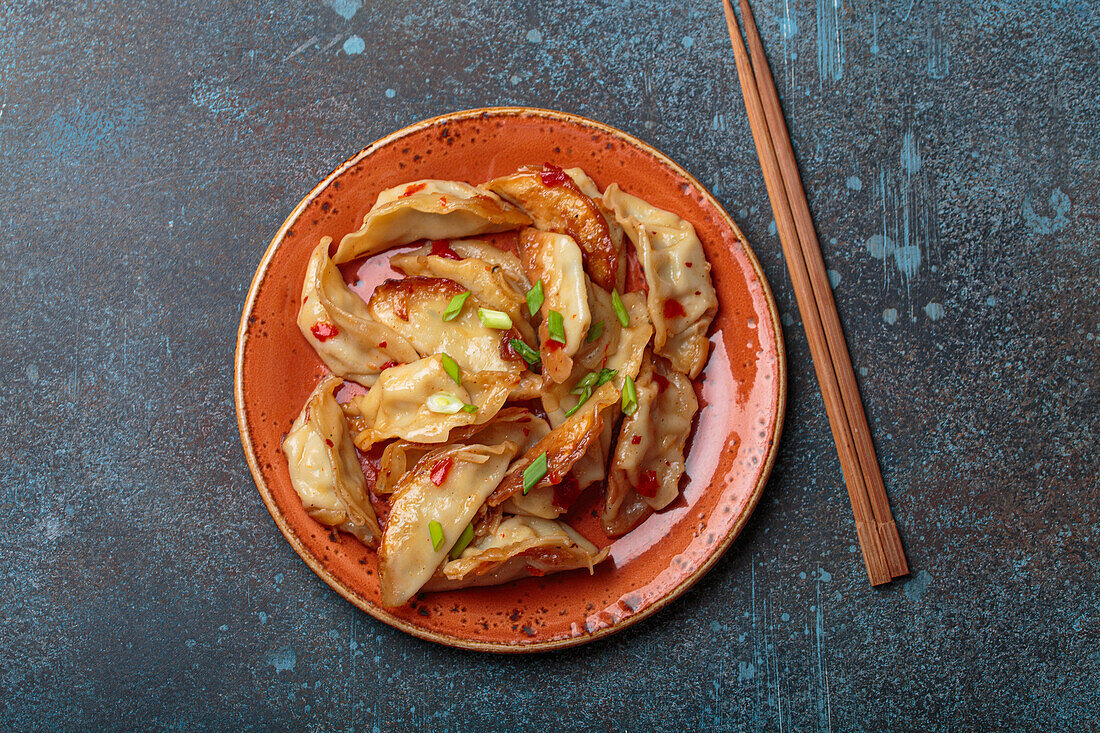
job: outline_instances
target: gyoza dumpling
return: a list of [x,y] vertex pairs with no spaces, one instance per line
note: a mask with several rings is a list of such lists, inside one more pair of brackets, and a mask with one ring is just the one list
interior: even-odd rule
[[372,544],[381,534],[375,512],[370,502],[365,478],[345,422],[344,414],[333,393],[343,382],[338,378],[328,378],[314,390],[283,442],[282,449],[287,459],[291,482],[308,514],[320,523],[347,531],[366,544]]
[[595,283],[609,290],[617,287],[617,280],[619,252],[611,238],[606,221],[596,205],[563,170],[555,166],[547,165],[541,168],[525,167],[513,174],[486,182],[483,187],[520,206],[534,221],[538,229],[567,235],[577,243],[584,252],[587,269]]
[[432,443],[446,442],[452,428],[488,422],[499,411],[519,377],[518,373],[488,372],[462,373],[461,384],[456,384],[446,371],[440,355],[433,355],[408,364],[386,369],[366,395],[356,395],[351,402],[351,411],[364,428],[355,438],[355,444],[364,451],[378,441],[399,437],[413,442]]
[[[588,289],[581,251],[569,236],[527,228],[520,233],[520,255],[530,282],[543,282],[544,301],[541,308],[543,320],[538,330],[543,373],[552,382],[564,382],[572,372],[572,357],[582,346],[591,324],[591,315],[588,303]],[[563,327],[564,344],[550,338],[549,322],[554,313],[560,314]]]
[[348,288],[328,253],[331,238],[324,237],[311,255],[302,288],[302,300],[297,321],[301,333],[333,373],[368,386],[372,385],[385,365],[415,361],[419,356],[412,344],[393,330],[371,318],[365,302]]
[[[409,472],[400,479],[393,494],[391,507],[378,552],[381,602],[388,607],[399,606],[408,601],[433,575],[500,480],[516,452],[516,444],[506,441],[496,446],[476,445],[449,445],[429,453]],[[434,544],[431,528],[433,522],[438,523],[439,542]]]
[[505,518],[493,533],[467,547],[458,559],[451,560],[443,566],[442,571],[425,586],[425,591],[441,591],[467,587],[495,585],[530,576],[541,576],[573,569],[586,568],[592,573],[594,566],[606,559],[609,553],[608,549],[601,550],[569,526],[560,522],[532,517],[513,516]]
[[626,276],[627,262],[623,246],[625,236],[623,228],[614,218],[614,213],[603,202],[602,193],[593,181],[584,170],[575,166],[564,171],[584,194],[589,197],[600,211],[608,227],[610,237],[618,255],[615,284],[615,288],[621,293],[624,289]]
[[[444,249],[433,244],[414,251],[393,256],[390,260],[391,266],[409,276],[431,278],[443,278],[456,283],[472,293],[473,297],[487,308],[507,313],[524,341],[529,344],[535,343],[535,332],[528,320],[524,308],[526,304],[526,289],[519,293],[503,267],[475,256],[460,256],[450,245]],[[470,308],[471,312],[476,312],[476,308]]]
[[674,213],[659,209],[611,184],[604,193],[604,201],[633,242],[648,285],[647,303],[655,329],[654,351],[669,360],[675,370],[694,378],[698,376],[706,362],[709,346],[707,331],[717,309],[717,300],[710,276],[710,266],[693,226]]
[[375,254],[393,247],[411,243],[421,239],[438,240],[505,231],[530,224],[531,220],[523,212],[491,193],[463,182],[428,179],[404,184],[382,191],[359,230],[348,234],[342,239],[334,259],[339,264],[361,256]]
[[612,536],[623,534],[649,513],[646,509],[661,510],[679,496],[679,481],[685,470],[684,450],[698,404],[692,383],[686,376],[672,369],[662,357],[650,357],[644,362],[641,373],[636,382],[637,411],[623,421],[611,469],[605,505],[601,515],[605,531]]
[[471,292],[454,281],[440,278],[411,277],[387,280],[377,287],[367,303],[371,317],[403,335],[422,356],[446,353],[466,372],[499,371],[517,377],[527,364],[508,346],[509,339],[521,336],[515,329],[499,330],[483,325],[477,313],[482,304],[474,297],[468,297],[457,316],[448,321],[443,320],[443,315],[454,297]]

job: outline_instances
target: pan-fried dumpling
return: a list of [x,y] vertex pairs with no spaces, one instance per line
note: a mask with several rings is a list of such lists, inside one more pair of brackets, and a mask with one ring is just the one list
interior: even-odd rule
[[[507,313],[524,341],[529,344],[535,343],[535,332],[527,318],[525,291],[518,292],[504,268],[475,256],[461,257],[451,248],[444,249],[429,245],[412,252],[395,255],[390,260],[391,266],[409,276],[428,278],[443,278],[456,283],[472,293],[473,297],[487,308]],[[476,308],[470,307],[470,313],[476,313]],[[434,254],[437,250],[444,254]]]
[[654,348],[656,353],[669,359],[674,369],[693,378],[698,376],[706,362],[709,346],[707,331],[717,310],[717,300],[710,276],[710,267],[693,226],[676,214],[654,207],[641,199],[621,191],[617,184],[611,184],[604,193],[604,202],[612,210],[634,244],[648,284],[647,304],[655,327]]
[[370,502],[366,480],[345,422],[344,413],[334,397],[334,391],[342,384],[342,380],[330,377],[323,381],[313,392],[283,442],[282,449],[287,458],[291,482],[308,514],[320,523],[347,531],[365,543],[373,543],[381,534],[375,512]]
[[[545,298],[541,308],[543,320],[539,328],[540,353],[544,374],[550,381],[559,383],[567,380],[572,370],[572,357],[582,346],[591,324],[591,315],[588,303],[588,289],[581,251],[569,236],[525,228],[520,235],[520,255],[530,282],[542,281]],[[550,340],[548,324],[551,310],[562,315],[565,344]]]
[[586,265],[593,281],[608,290],[617,287],[617,280],[619,252],[611,238],[607,224],[599,208],[562,169],[550,164],[541,168],[525,167],[513,174],[486,182],[483,187],[520,206],[534,221],[538,229],[567,235],[576,242],[584,253]]
[[626,276],[627,262],[623,246],[625,236],[623,228],[614,218],[614,213],[603,202],[603,196],[593,180],[578,166],[564,171],[584,194],[590,198],[600,211],[608,227],[610,237],[618,255],[615,288],[621,292],[624,290]]
[[[638,408],[634,414],[624,419],[616,449],[602,519],[609,534],[620,534],[631,529],[630,514],[635,514],[634,523],[647,512],[636,506],[639,500],[653,510],[659,510],[669,505],[679,495],[679,481],[685,470],[684,450],[698,403],[691,381],[684,375],[672,369],[662,357],[646,359],[636,385]],[[627,516],[620,518],[623,502],[628,506]]]
[[432,578],[424,589],[428,591],[440,591],[467,587],[495,585],[530,576],[538,577],[553,573],[582,568],[587,568],[591,574],[595,566],[608,557],[609,549],[601,550],[565,523],[540,518],[515,516],[504,519],[493,533],[467,547],[459,558],[445,563],[441,573]]
[[301,296],[302,300],[297,321],[300,331],[333,373],[368,386],[372,385],[384,366],[395,363],[405,363],[416,360],[419,356],[411,343],[391,329],[371,318],[365,302],[348,287],[328,254],[331,238],[325,236],[315,249],[308,263]]
[[367,214],[360,229],[343,237],[334,259],[339,264],[361,256],[374,254],[422,239],[436,240],[457,238],[516,229],[531,223],[530,217],[492,193],[462,182],[439,180],[419,180],[381,191],[375,204]]
[[[399,437],[412,442],[434,443],[446,442],[452,428],[488,422],[501,409],[519,374],[495,372],[462,373],[462,384],[456,384],[445,370],[440,355],[433,355],[408,364],[389,368],[379,378],[367,394],[352,397],[350,409],[363,428],[355,438],[355,444],[364,451],[378,441]],[[437,405],[440,394],[458,410],[452,413],[432,410],[451,409],[446,405]],[[477,409],[472,411],[458,408],[454,401]]]
[[526,293],[531,287],[518,256],[513,252],[504,250],[485,240],[479,239],[457,239],[449,241],[448,247],[460,257],[465,258],[476,258],[490,264],[494,269],[499,268],[505,275],[514,288],[521,293]]
[[[427,455],[398,482],[378,552],[381,602],[390,607],[403,605],[430,579],[504,474],[516,451],[516,444],[506,441],[496,446],[474,445],[455,445],[442,447]],[[434,547],[430,524],[437,521],[444,540]]]
[[475,297],[468,297],[457,317],[445,322],[442,317],[454,297],[470,291],[450,279],[419,277],[387,280],[377,287],[367,303],[371,317],[402,335],[424,356],[445,353],[455,360],[463,370],[472,372],[493,371],[505,372],[518,378],[520,372],[526,368],[526,364],[508,345],[509,338],[518,338],[519,334],[514,328],[505,331],[489,328],[480,321],[478,311],[481,304]]

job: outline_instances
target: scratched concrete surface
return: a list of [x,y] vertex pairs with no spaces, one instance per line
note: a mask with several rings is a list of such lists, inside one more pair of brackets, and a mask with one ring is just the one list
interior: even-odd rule
[[[1100,229],[1100,8],[1093,2],[758,0],[758,16],[779,81],[913,574],[910,580],[870,589],[857,553],[852,518],[767,203],[717,2],[558,0],[470,3],[327,0],[323,2],[14,2],[0,5],[0,251],[8,295],[0,303],[0,517],[5,525],[0,550],[0,726],[6,729],[473,730],[1095,730],[1100,700],[1100,486],[1098,480]],[[791,368],[789,413],[775,474],[747,530],[705,580],[656,618],[598,644],[545,657],[503,658],[453,651],[407,637],[361,614],[318,580],[279,535],[252,485],[238,441],[230,392],[235,331],[245,291],[265,244],[294,204],[333,167],[372,140],[416,120],[451,110],[512,102],[575,111],[623,128],[667,151],[713,189],[753,240],[782,307]]]

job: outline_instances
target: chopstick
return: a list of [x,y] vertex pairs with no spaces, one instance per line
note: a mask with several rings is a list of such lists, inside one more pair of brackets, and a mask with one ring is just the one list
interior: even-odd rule
[[722,0],[751,127],[782,246],[799,307],[854,514],[859,542],[871,585],[879,585],[909,573],[904,551],[889,505],[843,333],[777,93],[747,0],[739,0],[752,56],[751,62],[729,0]]

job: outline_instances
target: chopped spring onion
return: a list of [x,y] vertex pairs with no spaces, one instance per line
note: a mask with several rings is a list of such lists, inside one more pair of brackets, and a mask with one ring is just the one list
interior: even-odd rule
[[472,414],[478,412],[478,406],[471,404],[463,404],[461,410],[464,412]]
[[548,325],[549,339],[565,345],[566,340],[564,330],[564,322],[563,315],[559,312],[554,310],[550,310],[548,316]]
[[452,321],[458,316],[470,294],[470,290],[466,292],[453,296],[442,315],[443,321]]
[[461,384],[461,374],[460,369],[456,361],[446,353],[441,353],[442,365],[444,370],[456,384]]
[[609,381],[617,374],[617,370],[607,368],[603,368],[598,372],[592,371],[585,375],[570,391],[571,394],[579,394],[586,390],[593,390],[601,386]]
[[622,394],[622,412],[627,415],[632,415],[636,412],[638,407],[637,398],[634,380],[630,375],[626,375],[624,382]]
[[590,398],[592,391],[590,387],[585,387],[580,393],[579,398],[577,403],[565,413],[565,417],[570,417]]
[[426,405],[431,412],[442,414],[454,414],[463,409],[464,403],[453,395],[446,393],[440,392],[434,394],[427,398]]
[[591,326],[586,337],[586,343],[591,343],[597,339],[603,334],[604,328],[604,321],[598,321]]
[[449,556],[452,560],[458,559],[474,537],[474,529],[472,524],[468,524],[450,551]]
[[539,353],[520,339],[511,338],[509,342],[512,348],[531,366],[537,365],[540,361]]
[[545,477],[548,471],[548,462],[546,450],[544,451],[527,467],[523,470],[523,494],[525,495],[541,480]]
[[438,552],[444,543],[444,537],[442,525],[437,520],[431,520],[429,523],[429,532],[433,549]]
[[482,308],[478,308],[478,314],[479,320],[486,327],[498,330],[507,330],[512,328],[513,324],[511,317],[505,312]]
[[530,315],[533,316],[538,312],[545,299],[543,286],[543,282],[540,278],[537,283],[527,292],[526,297]]
[[617,290],[612,290],[612,302],[613,308],[620,323],[624,328],[629,326],[629,317],[624,304]]

